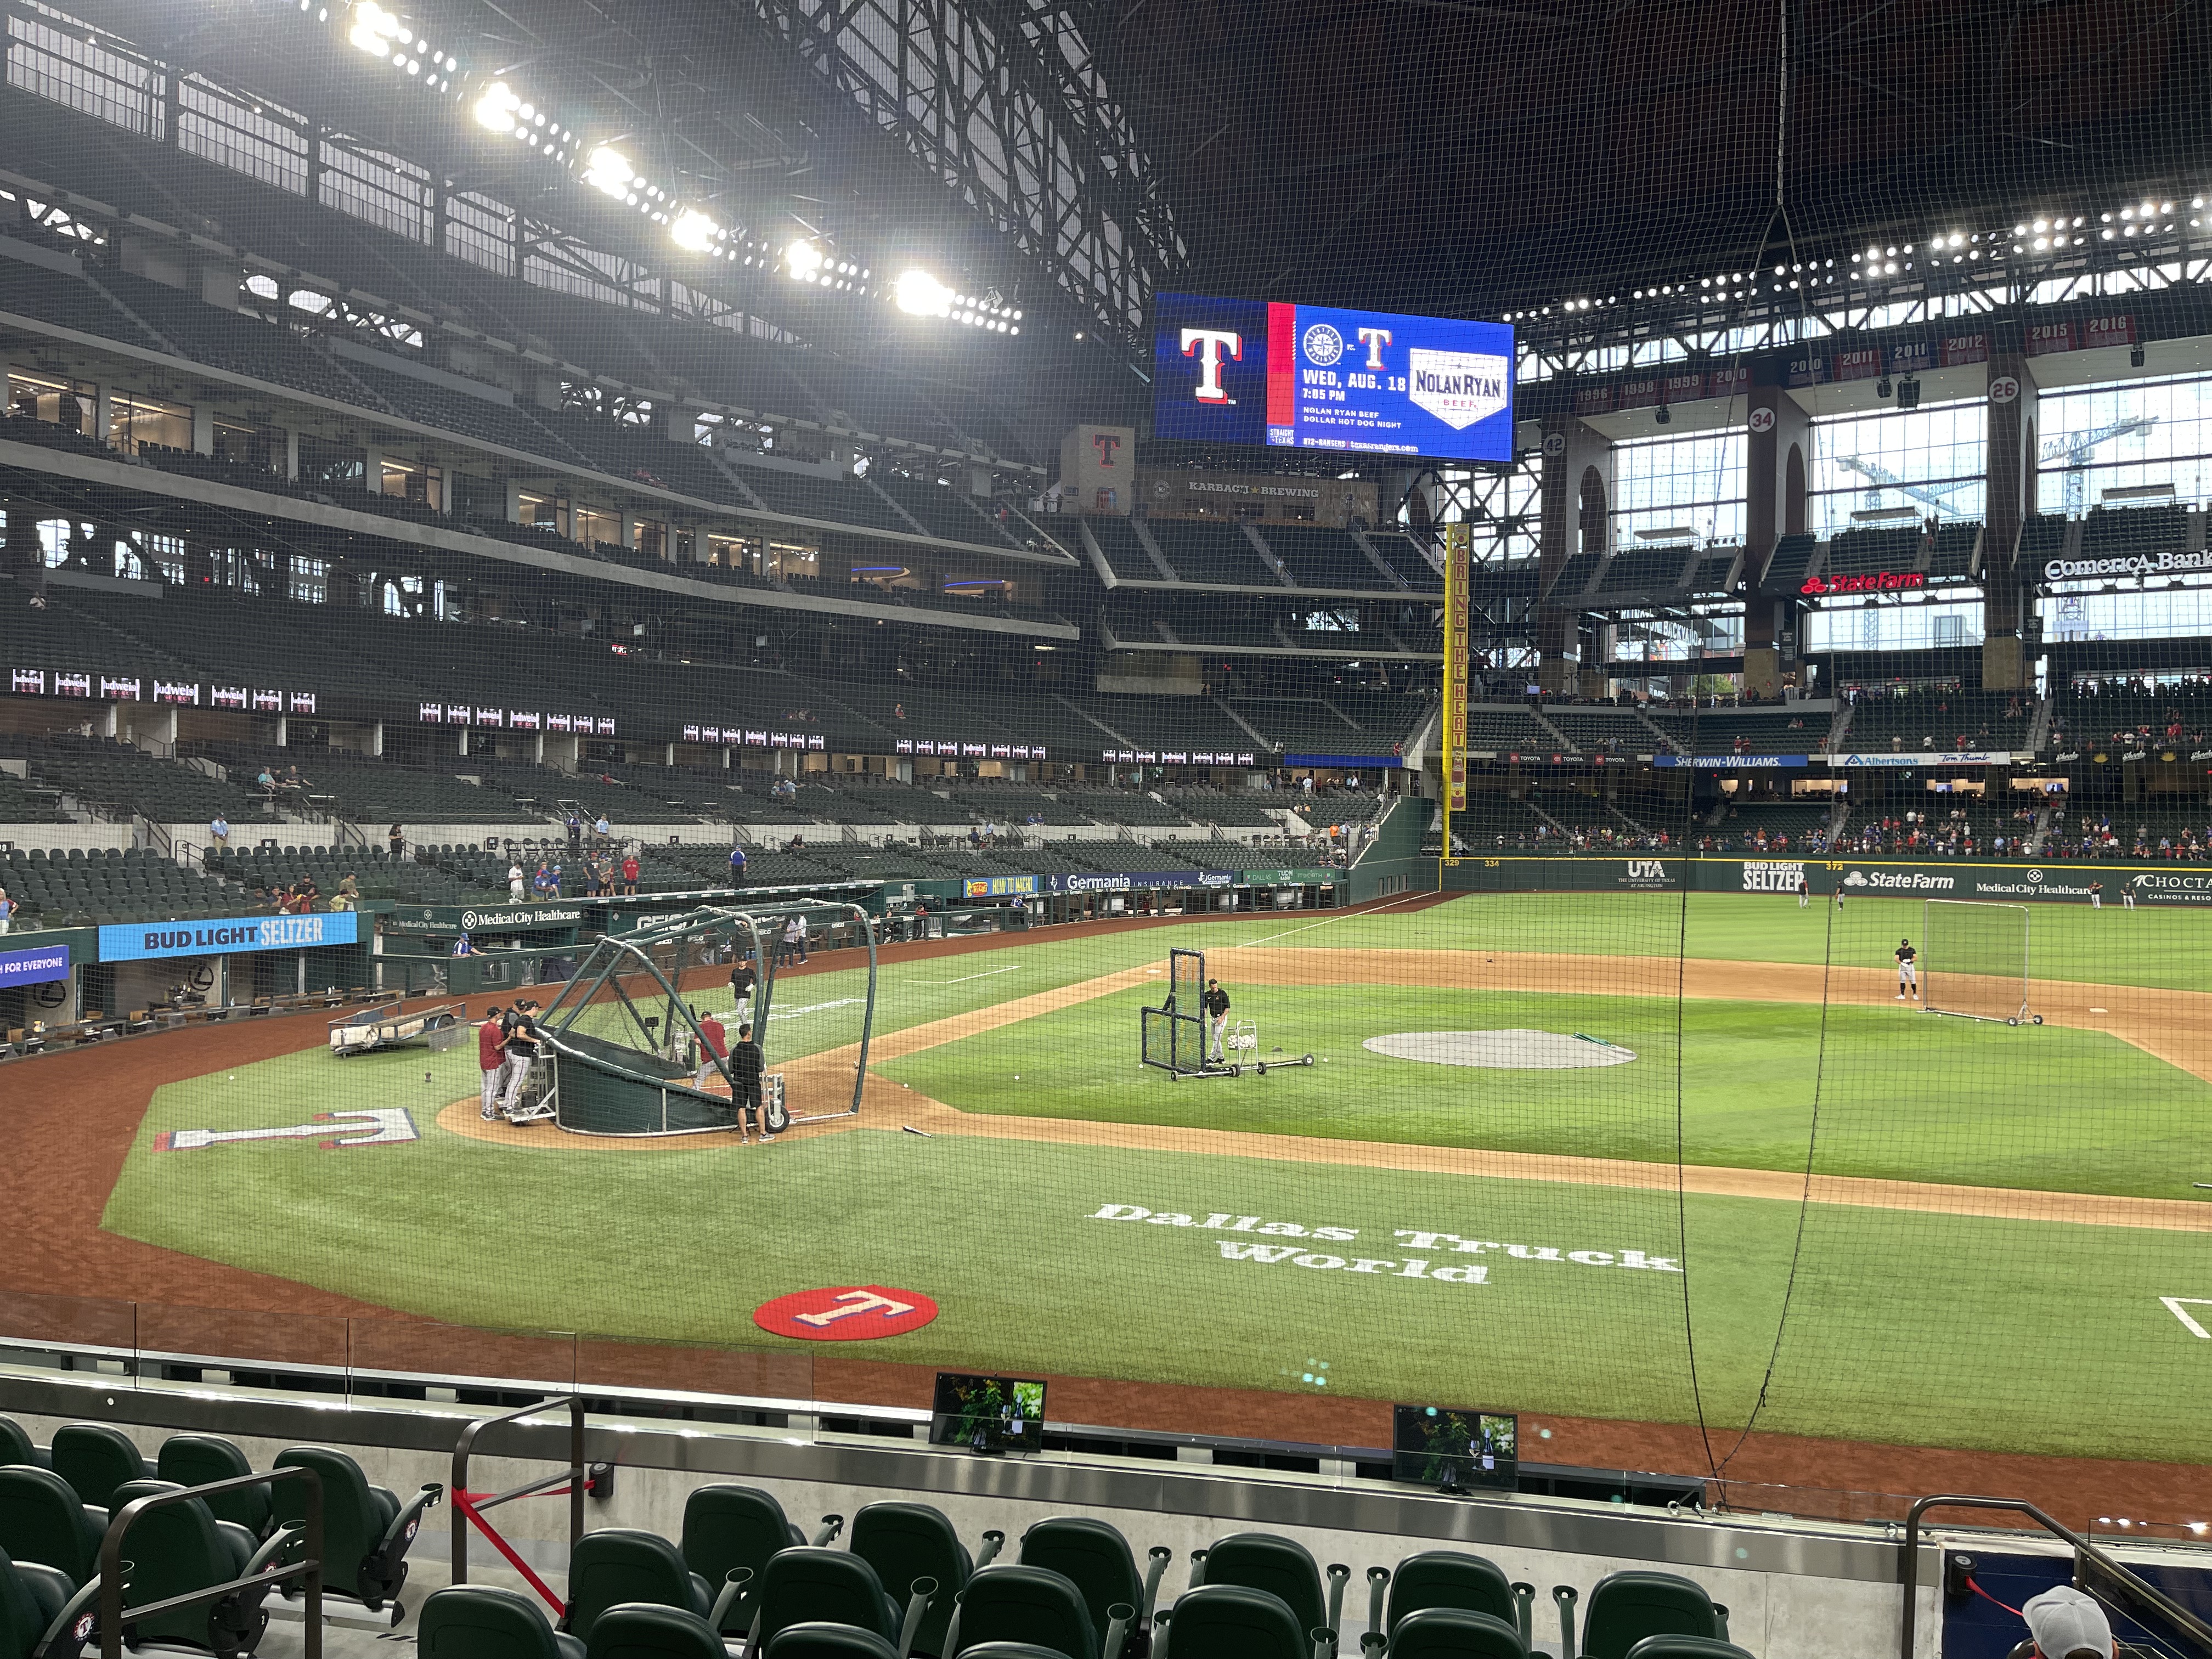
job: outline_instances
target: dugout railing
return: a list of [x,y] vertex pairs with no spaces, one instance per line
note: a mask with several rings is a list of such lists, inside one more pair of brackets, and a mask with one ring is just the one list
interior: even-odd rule
[[[2076,1534],[2028,1500],[1966,1494],[1935,1494],[1917,1498],[1907,1513],[1900,1562],[1902,1620],[1899,1659],[1915,1659],[1922,1516],[1931,1508],[1972,1509],[2023,1515],[2074,1551],[2075,1586],[2156,1634],[2176,1651],[2212,1659],[2212,1626],[2087,1539]],[[1971,1559],[1965,1569],[1971,1577]]]

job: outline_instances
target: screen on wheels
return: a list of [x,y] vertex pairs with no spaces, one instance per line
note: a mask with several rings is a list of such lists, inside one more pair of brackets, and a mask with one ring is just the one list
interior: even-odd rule
[[1478,1486],[1514,1487],[1517,1474],[1517,1419],[1515,1415],[1426,1405],[1399,1404],[1394,1407],[1394,1479],[1450,1490]]
[[1364,452],[1504,462],[1512,459],[1514,331],[1507,325],[1283,303],[1164,294],[1155,296],[1154,432],[1160,437],[1229,444]]
[[937,1374],[929,1439],[933,1444],[964,1446],[981,1453],[1034,1453],[1043,1449],[1045,1382],[1038,1380],[952,1373]]

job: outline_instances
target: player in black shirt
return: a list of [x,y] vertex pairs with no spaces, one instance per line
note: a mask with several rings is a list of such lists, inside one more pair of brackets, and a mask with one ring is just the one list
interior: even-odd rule
[[511,1115],[520,1102],[531,1070],[540,1052],[539,1031],[529,1007],[520,1002],[505,1012],[501,1023],[506,1036],[505,1048],[508,1074],[507,1089],[501,1109]]
[[739,959],[732,969],[729,981],[735,1003],[734,1011],[735,1017],[740,1023],[748,1020],[751,1012],[751,1003],[758,978],[749,956]]
[[[754,1041],[752,1024],[747,1024],[739,1026],[738,1043],[731,1049],[728,1059],[733,1085],[732,1109],[739,1121],[742,1143],[750,1144],[752,1130],[760,1126],[765,1057],[759,1044]],[[760,1137],[764,1143],[775,1138],[764,1131]]]
[[1218,979],[1209,979],[1207,988],[1201,1000],[1201,1005],[1207,1019],[1210,1034],[1210,1059],[1212,1063],[1220,1064],[1224,1058],[1224,1048],[1227,1016],[1231,1005],[1228,994],[1221,988]]
[[1917,999],[1917,952],[1908,938],[1901,939],[1899,946],[1894,953],[1898,965],[1899,988],[1896,1000],[1906,1000],[1908,990],[1913,999]]

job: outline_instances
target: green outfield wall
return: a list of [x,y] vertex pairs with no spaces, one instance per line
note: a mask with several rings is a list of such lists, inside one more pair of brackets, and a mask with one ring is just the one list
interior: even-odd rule
[[1790,895],[1802,877],[1817,896],[1930,898],[2087,904],[2094,884],[2101,884],[2104,899],[2117,905],[2128,892],[2141,904],[2212,906],[2212,866],[2173,862],[1980,861],[1965,859],[1920,861],[1881,858],[1765,858],[1705,855],[1605,858],[1508,854],[1496,857],[1463,857],[1442,863],[1440,886],[1444,891],[1661,891],[1684,888],[1700,892]]

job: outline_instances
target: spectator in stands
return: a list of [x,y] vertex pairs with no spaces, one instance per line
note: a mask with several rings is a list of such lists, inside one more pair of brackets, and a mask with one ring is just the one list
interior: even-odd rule
[[520,903],[525,899],[525,873],[519,861],[512,861],[507,874],[507,881],[510,902]]
[[562,896],[563,872],[562,864],[556,859],[547,866],[550,896],[556,900]]
[[10,930],[17,906],[15,902],[9,895],[4,888],[0,888],[0,935],[6,935]]
[[349,872],[343,875],[331,904],[333,911],[354,911],[357,909],[359,899],[359,890],[356,877],[354,872]]
[[542,901],[552,896],[552,883],[547,865],[541,860],[537,866],[532,878],[532,891],[536,897]]
[[2101,1605],[2087,1594],[2069,1584],[2059,1584],[2024,1601],[2021,1611],[2033,1640],[2014,1650],[2014,1656],[2021,1656],[2023,1648],[2038,1659],[2112,1659],[2117,1651],[2108,1618]]
[[272,799],[276,795],[278,787],[276,780],[265,763],[259,769],[255,779],[256,786]]
[[593,834],[602,849],[611,838],[611,824],[605,813],[602,811],[598,816],[592,826]]
[[390,858],[397,862],[402,856],[407,843],[403,825],[396,821],[390,827],[387,832],[387,846]]
[[637,895],[640,870],[640,865],[636,854],[633,853],[626,855],[622,863],[623,890],[624,896],[634,896]]
[[743,889],[746,884],[747,855],[743,844],[733,844],[728,858],[728,885],[734,889]]
[[293,894],[291,889],[282,883],[269,890],[268,896],[274,911],[279,914],[289,913],[293,906]]
[[219,811],[210,825],[210,841],[216,848],[227,851],[229,846],[230,827],[225,817]]
[[892,713],[895,720],[904,721],[907,718],[906,713],[903,708],[902,702],[895,702]]
[[291,908],[294,913],[301,915],[311,914],[319,896],[319,888],[311,878],[304,878],[295,887]]
[[583,829],[583,823],[576,809],[569,808],[563,817],[570,856],[576,857],[580,854]]
[[805,844],[802,834],[794,833],[786,846],[786,852],[794,854],[804,852]]
[[[465,930],[457,935],[449,954],[455,957],[465,957],[476,954],[471,933]],[[489,1012],[495,1014],[499,1012],[495,1007]]]

